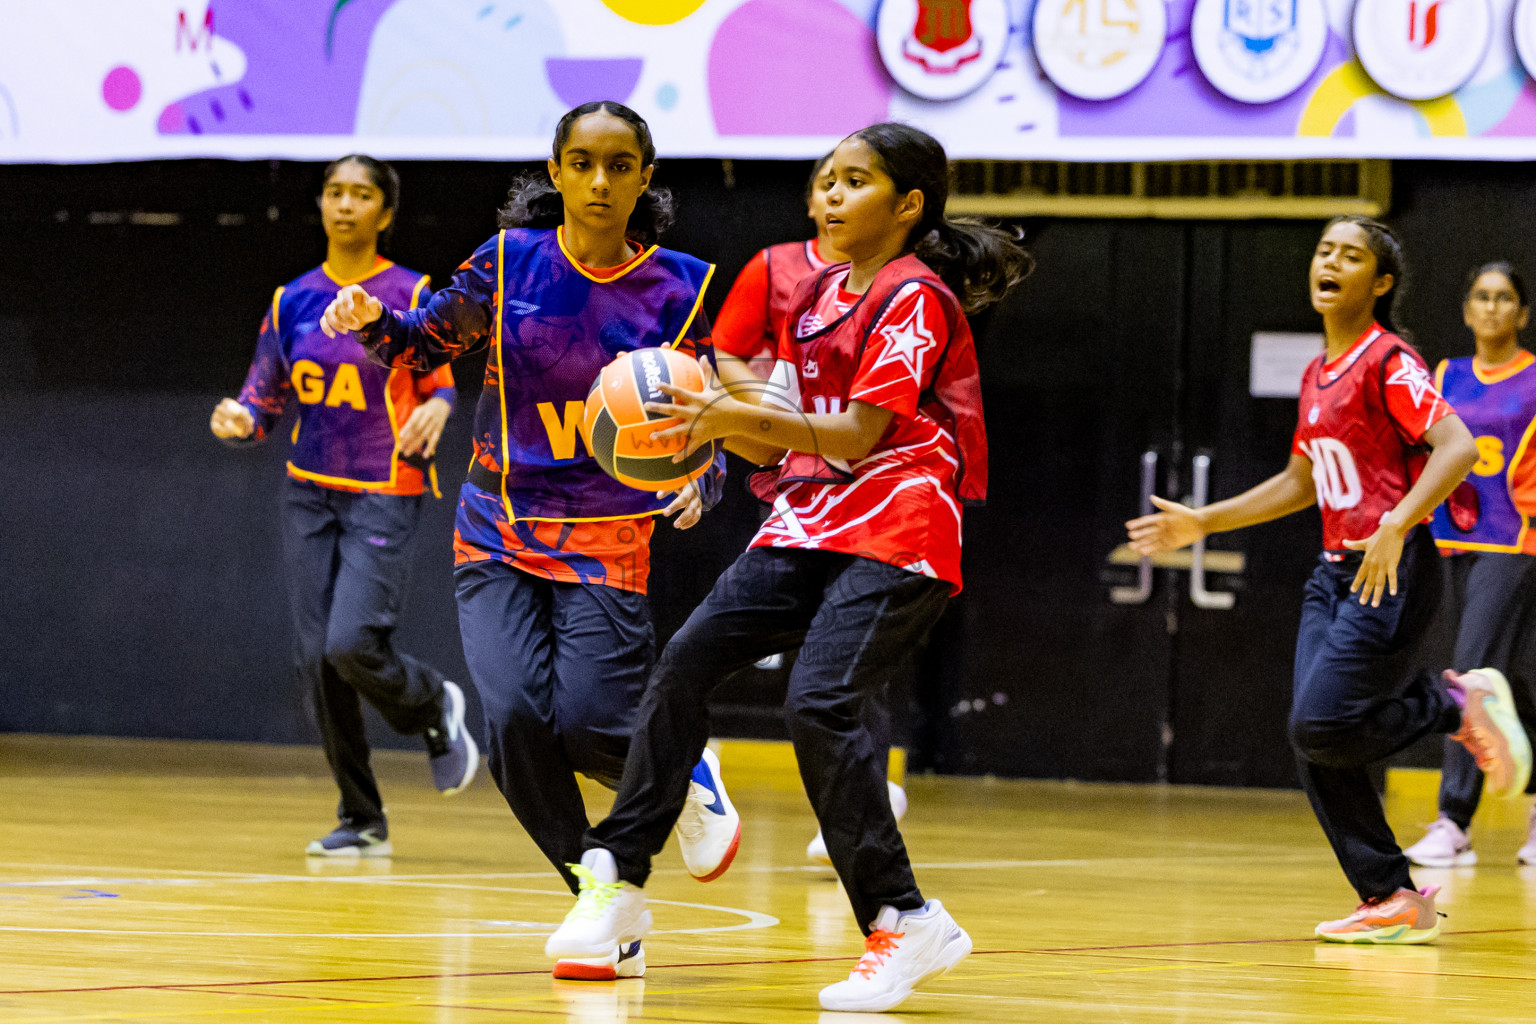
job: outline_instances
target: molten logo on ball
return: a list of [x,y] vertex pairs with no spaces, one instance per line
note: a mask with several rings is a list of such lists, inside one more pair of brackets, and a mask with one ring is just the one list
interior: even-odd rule
[[697,363],[684,354],[668,348],[645,348],[622,354],[602,370],[589,390],[582,423],[583,440],[601,468],[610,476],[629,487],[650,491],[675,491],[707,471],[718,449],[716,441],[704,445],[682,462],[674,462],[672,458],[686,449],[686,438],[659,440],[651,435],[679,423],[677,418],[645,410],[645,403],[669,401],[660,386],[667,383],[689,391],[703,391],[704,382]]

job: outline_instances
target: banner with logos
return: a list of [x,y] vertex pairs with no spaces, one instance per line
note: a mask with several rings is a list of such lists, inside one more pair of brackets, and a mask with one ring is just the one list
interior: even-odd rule
[[663,157],[810,158],[864,124],[892,118],[923,126],[960,158],[1106,160],[1398,157],[1525,159],[1536,158],[1536,0],[52,0],[35,3],[0,2],[0,162],[96,161],[191,157],[326,159],[356,149],[388,158],[536,159],[545,156],[560,113],[589,99],[619,99],[647,117]]

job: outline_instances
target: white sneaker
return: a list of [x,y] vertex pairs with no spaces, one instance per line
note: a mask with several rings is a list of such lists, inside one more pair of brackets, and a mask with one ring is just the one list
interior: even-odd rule
[[1517,851],[1517,861],[1521,864],[1536,864],[1536,805],[1532,808],[1526,843]]
[[825,987],[820,992],[821,1008],[836,1011],[882,1012],[899,1006],[917,986],[952,969],[972,951],[972,939],[960,928],[938,900],[929,900],[921,910],[900,913],[890,906],[882,907],[866,940],[866,951],[847,980]]
[[1412,864],[1430,868],[1464,867],[1476,864],[1477,856],[1470,843],[1469,835],[1447,817],[1441,816],[1429,828],[1425,836],[1418,842],[1403,851]]
[[641,941],[636,941],[615,946],[608,956],[591,958],[563,958],[557,961],[552,973],[554,978],[561,979],[606,981],[627,978],[641,978],[645,972],[645,956]]
[[734,859],[740,843],[740,818],[726,793],[716,755],[706,747],[700,760],[694,767],[684,808],[675,826],[681,853],[688,871],[700,881],[709,882],[723,875]]
[[570,866],[580,883],[577,902],[559,927],[546,942],[545,955],[560,960],[612,959],[617,966],[619,947],[638,942],[651,927],[652,921],[642,889],[618,879],[616,865],[611,852],[601,849],[591,849],[583,855],[581,864]]
[[[814,862],[830,867],[832,863],[829,853],[826,847],[822,831],[819,828],[817,833],[806,849],[807,858]],[[888,780],[888,791],[895,820],[899,823],[903,818],[908,806],[907,795],[902,787]]]

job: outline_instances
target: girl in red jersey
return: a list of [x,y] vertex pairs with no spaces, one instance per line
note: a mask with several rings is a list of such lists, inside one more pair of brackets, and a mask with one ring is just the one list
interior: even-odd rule
[[341,792],[338,828],[307,847],[311,857],[383,857],[392,852],[382,800],[371,768],[359,697],[366,697],[398,732],[425,736],[437,788],[450,795],[469,785],[478,765],[478,752],[464,725],[464,694],[435,668],[394,650],[392,639],[409,569],[410,543],[420,519],[425,481],[435,472],[430,463],[451,408],[455,391],[448,366],[422,372],[394,371],[371,364],[354,336],[329,338],[317,328],[320,315],[341,288],[351,284],[394,304],[413,305],[429,295],[427,278],[378,256],[379,237],[388,232],[398,207],[399,179],[392,167],[366,156],[350,154],[327,167],[319,206],[328,242],[326,262],[276,291],[258,337],[256,354],[239,398],[221,400],[210,421],[213,434],[232,443],[265,440],[290,405],[300,409],[283,501],[284,540],[294,621],[297,672],[313,697],[325,753]]
[[[1182,547],[1210,534],[1264,522],[1319,504],[1323,516],[1324,552],[1305,590],[1289,729],[1303,788],[1361,904],[1354,913],[1315,929],[1324,941],[1421,944],[1439,936],[1433,888],[1417,890],[1366,769],[1431,732],[1451,735],[1469,748],[1501,796],[1518,796],[1530,774],[1530,750],[1503,677],[1490,669],[1447,675],[1443,683],[1422,672],[1401,683],[1415,656],[1415,642],[1434,612],[1440,589],[1439,565],[1430,531],[1420,525],[1464,478],[1478,458],[1471,433],[1438,392],[1420,355],[1392,331],[1392,306],[1405,271],[1400,244],[1385,224],[1350,215],[1329,222],[1313,254],[1309,277],[1312,306],[1322,315],[1327,348],[1305,371],[1295,439],[1287,469],[1246,493],[1197,509],[1154,497],[1160,511],[1127,523],[1132,547],[1144,556]],[[1424,446],[1430,452],[1415,480],[1413,469]]]
[[721,679],[772,652],[801,650],[789,680],[788,720],[804,784],[858,922],[868,937],[865,955],[849,978],[821,992],[826,1009],[885,1010],[902,1002],[917,984],[954,966],[969,953],[970,939],[937,901],[925,901],[916,883],[885,789],[885,766],[863,722],[862,710],[960,587],[961,504],[985,497],[986,449],[975,351],[965,314],[998,300],[1026,271],[1028,255],[1004,232],[945,219],[948,165],[940,143],[909,125],[879,124],[855,133],[836,147],[827,199],[829,236],[850,260],[803,281],[795,292],[768,387],[725,358],[718,369],[728,391],[700,395],[668,388],[674,402],[652,408],[685,421],[657,436],[688,434],[690,447],[718,437],[784,451],[773,515],[668,645],[645,692],[618,798],[609,817],[588,833],[584,859],[605,882],[583,888],[576,906],[545,948],[550,956],[581,955],[649,928],[642,886],[687,793],[678,776],[704,747],[708,729],[705,700]]
[[[589,388],[601,369],[620,353],[669,344],[689,353],[708,346],[709,330],[701,305],[713,266],[655,243],[672,218],[671,194],[651,187],[656,152],[647,123],[631,109],[612,101],[594,101],[569,110],[556,126],[546,175],[522,178],[502,211],[500,230],[461,265],[450,284],[419,310],[390,309],[360,290],[344,289],[324,314],[324,330],[357,330],[365,348],[388,365],[425,371],[480,348],[489,350],[485,383],[476,412],[474,461],[461,491],[455,527],[455,579],[464,651],[487,718],[488,768],[515,817],[574,891],[591,876],[579,862],[588,818],[577,774],[615,788],[623,768],[637,705],[655,659],[654,634],[646,591],[655,516],[676,515],[678,528],[690,528],[721,490],[718,468],[672,497],[627,488],[607,476],[579,441],[577,429]],[[725,792],[714,753],[698,751],[679,771],[688,809],[676,823],[683,860],[694,876],[708,882],[726,870],[737,850],[741,823]],[[638,938],[555,964],[556,977],[602,980],[643,975],[646,961]]]
[[725,340],[725,351],[743,354],[742,358],[759,378],[767,379],[776,361],[778,339],[792,294],[800,281],[834,264],[846,262],[846,257],[836,248],[827,229],[827,194],[832,182],[830,152],[815,164],[803,192],[809,217],[817,227],[815,239],[782,243],[760,250],[740,271],[714,322],[712,340]]
[[[815,163],[804,189],[808,216],[817,228],[815,239],[781,243],[759,251],[737,277],[715,321],[712,339],[718,359],[739,365],[739,370],[726,370],[745,380],[747,373],[767,380],[777,359],[777,346],[793,293],[802,280],[848,259],[834,245],[827,227],[828,212],[827,195],[833,183],[831,152]],[[889,759],[892,727],[888,694],[865,702],[866,722],[877,750]],[[807,846],[807,858],[830,867],[831,862],[823,835],[819,830]],[[898,824],[907,809],[907,796],[902,787],[888,780],[889,797]],[[771,449],[750,449],[738,440],[737,452],[748,458],[776,461],[778,454]],[[775,654],[764,660],[762,667],[777,667],[783,655]]]

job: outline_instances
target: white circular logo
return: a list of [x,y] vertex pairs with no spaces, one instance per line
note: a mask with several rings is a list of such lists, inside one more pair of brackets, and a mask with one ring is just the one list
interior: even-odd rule
[[1359,60],[1370,77],[1385,91],[1404,100],[1429,100],[1450,94],[1470,79],[1482,61],[1492,38],[1493,26],[1488,0],[1358,0],[1353,17],[1353,42]]
[[956,99],[978,88],[993,74],[1002,57],[1010,33],[1006,0],[881,0],[876,29],[878,48],[885,68],[899,86],[920,98],[939,101]]
[[1314,405],[1311,409],[1308,415],[1308,423],[1314,425],[1317,423],[1320,414],[1320,410],[1318,406]]
[[1536,46],[1536,3],[1531,0],[1517,0],[1513,16],[1513,34],[1517,54],[1528,75],[1536,78]]
[[1191,22],[1192,43],[1196,61],[1205,77],[1220,92],[1232,99],[1254,104],[1273,102],[1290,94],[1307,81],[1322,60],[1328,37],[1327,11],[1323,0],[1197,0]]
[[1037,0],[1032,23],[1036,56],[1043,71],[1060,90],[1082,99],[1100,100],[1118,97],[1136,87],[1151,73],[1164,48],[1168,18],[1163,0]]

